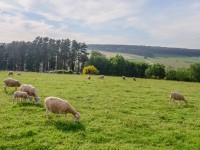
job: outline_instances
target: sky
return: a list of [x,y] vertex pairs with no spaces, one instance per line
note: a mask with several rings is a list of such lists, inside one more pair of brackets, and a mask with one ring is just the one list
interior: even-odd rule
[[54,39],[65,39],[76,40],[79,42],[84,42],[87,44],[115,44],[138,45],[174,47],[200,49],[200,0],[0,0],[0,43],[8,43],[14,41],[33,41],[37,36],[53,38]]

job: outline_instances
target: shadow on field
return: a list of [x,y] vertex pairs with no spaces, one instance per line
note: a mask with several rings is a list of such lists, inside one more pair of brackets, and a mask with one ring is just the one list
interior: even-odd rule
[[[40,107],[38,108],[45,107],[41,104],[38,104],[30,102],[18,102],[17,105],[13,106],[16,107],[24,107],[28,106],[35,107]],[[16,103],[16,102],[15,101],[15,103]]]
[[68,122],[60,121],[52,121],[51,124],[54,125],[57,129],[65,132],[70,132],[68,131],[74,132],[81,131],[85,131],[85,125],[81,123]]

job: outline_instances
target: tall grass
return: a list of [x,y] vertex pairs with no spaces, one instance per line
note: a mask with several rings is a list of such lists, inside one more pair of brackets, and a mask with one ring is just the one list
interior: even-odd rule
[[[91,80],[88,80],[86,75],[72,75],[33,73],[24,72],[21,76],[14,75],[13,78],[21,81],[21,83],[34,85],[38,90],[41,101],[40,106],[29,101],[25,103],[16,103],[12,104],[12,100],[14,88],[8,88],[8,94],[4,93],[3,88],[3,82],[0,82],[0,87],[2,87],[0,91],[0,149],[25,149],[29,150],[66,149],[150,149],[200,149],[200,145],[199,141],[200,135],[200,121],[199,117],[200,111],[200,83],[194,83],[159,80],[139,79],[135,82],[130,78],[123,80],[119,77],[105,77],[105,79],[98,79],[98,76],[91,76]],[[80,123],[74,123],[71,113],[67,115],[67,122],[62,115],[57,121],[57,115],[51,114],[48,121],[45,117],[45,109],[43,105],[43,100],[49,96],[56,96],[68,100],[81,115]],[[179,107],[177,103],[169,102],[169,93],[172,91],[178,91],[182,93],[188,101],[189,106],[184,106],[183,101]],[[0,80],[7,78],[7,72],[0,72]]]

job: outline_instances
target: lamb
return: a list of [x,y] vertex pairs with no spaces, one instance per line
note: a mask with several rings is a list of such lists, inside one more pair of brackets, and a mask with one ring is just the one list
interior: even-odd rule
[[126,80],[126,77],[124,76],[121,77],[123,78],[121,79]]
[[37,92],[36,88],[31,85],[28,85],[24,84],[20,86],[19,90],[23,92],[26,92],[29,96],[33,96],[37,104],[38,103],[39,103],[40,100],[38,96],[38,92]]
[[52,97],[47,97],[44,101],[44,105],[46,109],[46,117],[48,120],[49,112],[51,112],[57,114],[65,114],[65,118],[66,116],[67,113],[71,113],[74,117],[74,121],[77,122],[79,122],[80,116],[80,114],[70,105],[68,101],[62,99],[57,97],[54,97],[50,96]]
[[183,95],[177,92],[171,92],[170,95],[170,101],[172,98],[174,103],[174,100],[178,100],[178,105],[180,105],[179,101],[183,100],[187,106],[188,101],[185,99]]
[[104,75],[101,75],[97,78],[101,79],[104,79]]
[[8,74],[8,76],[12,76],[11,75],[13,76],[14,72],[13,71],[9,71]]
[[89,76],[88,74],[88,80],[92,79],[91,78],[90,74]]
[[18,89],[16,88],[21,86],[21,83],[17,80],[10,78],[6,78],[3,82],[5,83],[4,90],[7,94],[7,89],[5,88],[10,87],[15,87],[15,91]]
[[18,103],[18,98],[20,98],[24,100],[24,102],[27,98],[31,100],[32,99],[31,96],[30,96],[25,92],[19,91],[18,91],[14,92],[13,104],[14,102],[14,101],[16,98]]
[[136,79],[137,78],[133,77],[133,80],[136,81]]

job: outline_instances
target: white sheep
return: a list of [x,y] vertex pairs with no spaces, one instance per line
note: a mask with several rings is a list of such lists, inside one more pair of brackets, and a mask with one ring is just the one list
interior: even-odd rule
[[68,101],[64,100],[60,99],[62,98],[54,97],[47,97],[44,101],[44,105],[46,109],[46,116],[48,120],[49,112],[51,112],[55,114],[65,114],[65,118],[66,116],[67,113],[71,113],[74,117],[74,121],[77,122],[79,122],[80,116],[80,114],[70,105]]
[[104,75],[101,75],[97,78],[101,79],[104,79]]
[[38,96],[38,92],[37,92],[36,88],[31,85],[28,85],[24,84],[20,86],[19,90],[23,92],[26,92],[29,96],[33,96],[37,104],[38,102],[39,104],[39,100],[40,100]]
[[133,77],[133,80],[136,81],[136,79],[137,78]]
[[185,102],[186,106],[188,102],[186,99],[185,99],[183,95],[177,92],[171,92],[170,95],[170,101],[172,98],[174,103],[174,100],[178,100],[178,105],[180,105],[179,101],[181,101],[181,100]]
[[123,78],[121,79],[126,80],[126,77],[124,76],[121,77]]
[[17,75],[21,75],[21,72],[18,72]]
[[88,80],[92,79],[91,78],[90,74],[89,76],[88,74]]
[[13,71],[9,71],[8,74],[8,76],[12,76],[11,75],[13,76],[14,72]]
[[23,101],[26,101],[26,99],[30,99],[31,100],[32,99],[31,96],[30,96],[25,92],[19,91],[15,91],[17,92],[14,92],[13,98],[13,102],[14,104],[14,100],[17,99],[17,103],[19,98],[23,99]]
[[21,86],[21,83],[17,80],[10,78],[6,78],[3,82],[5,83],[4,90],[7,94],[7,89],[5,88],[10,87],[15,87],[15,91],[16,90],[18,89],[16,88]]

